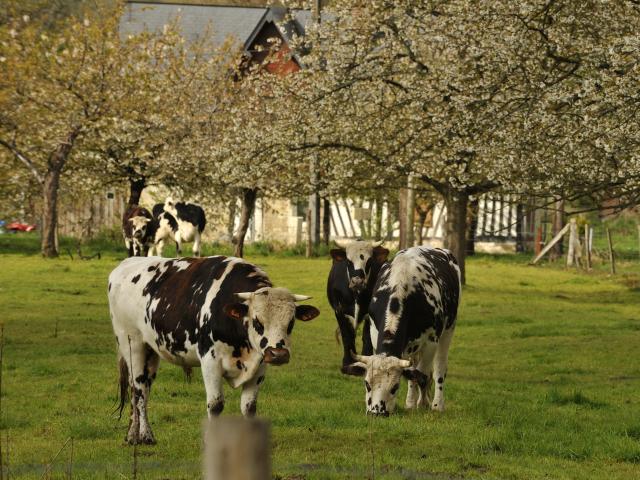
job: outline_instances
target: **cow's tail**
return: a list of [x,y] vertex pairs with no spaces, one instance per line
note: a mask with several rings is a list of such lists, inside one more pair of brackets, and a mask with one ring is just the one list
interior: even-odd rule
[[123,356],[119,353],[118,357],[119,377],[119,403],[116,409],[119,411],[119,420],[122,416],[122,414],[125,405],[128,400],[129,396],[129,371],[128,366]]
[[341,345],[341,335],[340,328],[338,327],[336,327],[335,332],[335,339],[338,345]]

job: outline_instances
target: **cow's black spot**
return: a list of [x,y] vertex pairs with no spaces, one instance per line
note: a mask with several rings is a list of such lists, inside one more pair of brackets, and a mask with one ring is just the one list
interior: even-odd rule
[[239,359],[236,363],[236,367],[240,370],[242,370],[243,366],[241,361]]
[[108,291],[110,292],[112,285],[110,281],[108,284]]
[[400,303],[398,299],[399,298],[393,297],[390,301],[389,305],[389,309],[391,313],[396,314],[399,312],[400,308]]
[[155,266],[151,266],[149,267],[148,267],[147,271],[149,272],[153,272],[156,268]]
[[251,417],[255,416],[257,408],[257,404],[254,400],[246,405],[246,416]]
[[365,380],[365,387],[368,392],[372,391],[371,390],[371,387],[369,383]]
[[360,254],[360,259],[363,260],[364,260],[364,255],[362,254]]
[[257,385],[259,385],[263,382],[265,377],[264,376],[263,374],[262,376],[260,376],[257,380]]
[[390,392],[393,396],[397,391],[399,388],[399,383],[398,383],[394,385],[390,391]]
[[218,402],[213,402],[208,405],[209,412],[213,415],[218,415],[223,411],[224,405],[224,401],[216,401]]
[[383,335],[383,339],[385,342],[389,342],[393,341],[394,337],[394,335],[391,331],[387,330],[385,330]]
[[367,400],[367,404],[370,405],[371,405],[372,401],[372,400],[370,396]]
[[131,280],[132,283],[135,284],[138,282],[141,276],[139,273],[138,275],[134,276]]
[[439,384],[443,383],[444,380],[443,377],[439,377],[437,381]]
[[253,326],[256,331],[259,335],[263,335],[264,333],[264,325],[256,318],[254,318],[253,322]]
[[287,334],[290,335],[293,329],[295,320],[293,318],[289,323],[287,329]]
[[262,337],[262,339],[260,341],[260,346],[262,349],[266,348],[266,347],[268,343],[268,339],[266,337]]
[[442,388],[444,387],[440,386],[437,388],[441,391],[444,389]]
[[241,350],[239,346],[235,346],[233,351],[232,354],[233,357],[238,358],[242,356]]
[[283,338],[282,340],[281,340],[277,343],[275,347],[278,348],[284,348],[285,344],[285,342]]

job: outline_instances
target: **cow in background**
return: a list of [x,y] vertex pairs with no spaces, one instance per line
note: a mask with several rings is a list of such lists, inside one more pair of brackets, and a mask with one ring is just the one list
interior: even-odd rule
[[[392,262],[383,266],[378,276],[369,308],[371,342],[374,346],[375,355],[353,355],[365,378],[366,400],[367,413],[386,416],[394,411],[400,378],[405,377],[410,381],[406,399],[406,408],[430,407],[437,411],[444,411],[444,388],[448,363],[448,352],[455,328],[461,289],[461,274],[457,261],[449,250],[427,247],[413,247],[397,253]],[[428,397],[432,378],[437,380],[433,401]]]
[[[357,328],[363,321],[367,313],[372,296],[372,292],[381,267],[387,260],[389,250],[381,246],[383,242],[373,242],[357,240],[343,247],[331,250],[333,262],[328,278],[327,289],[328,300],[335,313],[342,341],[344,352],[341,370],[344,374],[355,375],[362,375],[363,369],[353,365],[352,353],[356,351],[355,341]],[[369,321],[367,317],[363,330],[363,354],[370,355],[373,350],[369,333]]]
[[[156,254],[161,256],[164,245],[167,239],[175,240],[178,257],[182,252],[182,242],[193,242],[193,255],[197,257],[200,256],[201,235],[206,225],[206,219],[204,211],[201,206],[195,204],[182,202],[175,202],[170,196],[163,204],[156,204],[153,208],[153,215],[157,222],[158,226],[156,233],[154,244]],[[150,254],[154,253],[152,248]]]
[[143,207],[133,205],[124,213],[122,225],[123,235],[129,257],[136,256],[146,256],[150,248],[154,245],[157,225],[150,212]]

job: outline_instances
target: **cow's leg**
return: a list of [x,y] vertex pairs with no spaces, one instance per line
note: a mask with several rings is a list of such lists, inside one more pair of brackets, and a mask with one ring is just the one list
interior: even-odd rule
[[125,238],[125,244],[128,254],[129,258],[130,257],[134,256],[133,247],[133,241],[130,239]]
[[257,398],[261,384],[265,378],[266,366],[263,364],[258,370],[252,379],[245,383],[243,385],[241,396],[241,408],[242,414],[246,417],[251,417],[255,416],[257,408]]
[[158,355],[138,337],[119,333],[118,338],[121,354],[127,365],[129,376],[129,384],[131,391],[131,414],[129,428],[125,441],[131,444],[147,443],[152,445],[155,441],[148,422],[146,410],[151,384],[155,377],[159,361]]
[[434,361],[433,368],[433,378],[435,382],[435,389],[434,398],[431,407],[434,410],[442,412],[445,407],[444,390],[448,361],[448,353],[454,331],[452,328],[444,331],[441,335]]
[[192,250],[195,257],[199,257],[200,256],[200,252],[201,236],[200,232],[196,231],[194,237],[194,241]]
[[213,348],[201,358],[201,369],[206,392],[207,404],[207,412],[209,417],[217,416],[223,411],[224,403],[223,387],[222,382],[224,373],[220,362],[213,356]]
[[342,340],[343,348],[343,359],[341,371],[346,374],[354,374],[358,372],[352,372],[348,367],[355,361],[352,357],[352,352],[356,353],[355,340],[356,331],[355,330],[355,319],[351,316],[346,314],[339,310],[335,312],[335,313]]
[[140,410],[140,422],[139,439],[140,443],[149,444],[155,444],[156,442],[149,423],[147,415],[147,406],[150,394],[152,384],[156,375],[160,359],[158,354],[150,347],[146,345],[145,356],[145,363],[143,369],[142,375],[135,379],[135,382],[140,385],[142,392],[142,404]]
[[165,242],[164,239],[160,239],[156,244],[155,248],[156,250],[156,255],[161,257],[164,247]]
[[431,386],[431,374],[433,361],[438,347],[438,342],[427,341],[426,345],[417,354],[415,358],[415,368],[426,375],[429,379],[426,385],[420,386],[418,382],[413,380],[409,381],[409,385],[406,402],[406,408],[417,408],[429,406],[431,400],[429,395]]
[[182,253],[182,240],[181,235],[179,229],[175,234],[176,249],[177,255],[178,256],[180,256]]
[[364,323],[362,337],[362,342],[363,346],[362,351],[362,355],[369,356],[373,354],[373,345],[370,332],[371,328],[371,317],[367,314],[364,319]]

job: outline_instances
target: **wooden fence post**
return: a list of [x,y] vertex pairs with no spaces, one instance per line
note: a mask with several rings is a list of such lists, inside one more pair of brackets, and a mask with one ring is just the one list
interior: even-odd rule
[[567,268],[575,264],[577,266],[581,266],[581,248],[578,231],[577,222],[575,218],[570,218],[570,231],[569,244],[567,258]]
[[615,256],[612,243],[611,234],[609,229],[607,226],[606,230],[608,245],[610,262],[611,274],[615,275],[616,274],[615,263]]
[[271,474],[269,436],[269,424],[263,420],[253,418],[231,417],[226,416],[206,419],[203,426],[204,434],[203,467],[205,480],[271,480]]
[[588,224],[585,224],[584,237],[585,258],[587,271],[591,271],[591,246],[589,240],[589,234],[590,228]]
[[570,224],[568,222],[556,235],[532,261],[531,264],[535,264],[559,241],[570,228]]

